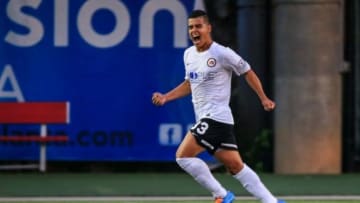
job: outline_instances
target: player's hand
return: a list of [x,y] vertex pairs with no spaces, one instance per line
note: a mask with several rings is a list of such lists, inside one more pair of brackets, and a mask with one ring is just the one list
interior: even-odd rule
[[161,106],[165,104],[167,100],[165,95],[162,94],[158,92],[154,92],[156,93],[153,93],[152,98],[152,102],[154,105]]
[[275,102],[274,102],[271,100],[267,98],[263,100],[262,103],[263,106],[265,111],[270,111],[274,110],[276,105]]

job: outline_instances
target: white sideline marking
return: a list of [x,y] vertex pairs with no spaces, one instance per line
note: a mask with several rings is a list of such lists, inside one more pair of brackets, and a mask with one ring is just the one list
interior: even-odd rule
[[[109,197],[101,197],[98,196],[94,197],[0,197],[0,202],[35,202],[50,201],[54,202],[59,201],[84,201],[88,202],[95,201],[127,201],[125,202],[132,201],[185,201],[208,200],[212,200],[212,197],[198,196],[178,196],[174,197],[166,196],[143,196],[133,197],[129,196]],[[286,200],[360,200],[360,195],[328,195],[320,196],[279,196],[278,198]],[[235,200],[255,200],[255,198],[248,196],[237,196]]]

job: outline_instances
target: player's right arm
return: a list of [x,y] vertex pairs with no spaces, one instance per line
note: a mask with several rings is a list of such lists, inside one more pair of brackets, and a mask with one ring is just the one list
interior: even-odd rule
[[157,92],[153,93],[152,97],[152,101],[154,105],[161,106],[170,101],[175,100],[182,97],[189,95],[191,92],[190,82],[187,80],[186,80],[173,89],[165,94],[164,94]]

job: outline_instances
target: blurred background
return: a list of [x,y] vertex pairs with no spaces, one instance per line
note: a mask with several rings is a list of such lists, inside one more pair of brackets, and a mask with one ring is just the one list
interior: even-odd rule
[[[207,11],[213,26],[213,36],[214,40],[235,50],[248,62],[258,75],[269,97],[275,100],[277,107],[274,112],[265,112],[255,94],[241,77],[233,77],[231,105],[236,123],[235,128],[240,152],[245,162],[258,171],[282,174],[336,174],[360,171],[360,2],[355,0],[138,0],[76,0],[0,0],[0,102],[42,102],[65,101],[70,103],[70,123],[63,125],[48,125],[48,133],[55,136],[65,134],[69,136],[69,141],[64,143],[47,143],[47,171],[179,171],[174,161],[175,151],[189,127],[195,122],[190,96],[157,108],[150,103],[154,91],[166,92],[184,80],[183,51],[191,45],[187,32],[187,16],[193,9],[203,9]],[[0,141],[0,165],[26,164],[39,161],[39,143]],[[39,132],[39,125],[0,124],[1,136],[26,136]],[[214,170],[224,170],[221,166],[207,154],[201,154]]]

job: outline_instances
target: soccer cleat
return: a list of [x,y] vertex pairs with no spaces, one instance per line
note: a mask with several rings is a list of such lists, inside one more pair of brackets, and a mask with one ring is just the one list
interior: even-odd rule
[[286,203],[286,201],[284,200],[280,200],[278,199],[277,203]]
[[215,203],[232,203],[235,198],[234,194],[232,192],[228,191],[225,197],[221,198],[217,198],[215,199]]
[[222,203],[222,200],[224,199],[220,198],[215,198],[215,203]]

